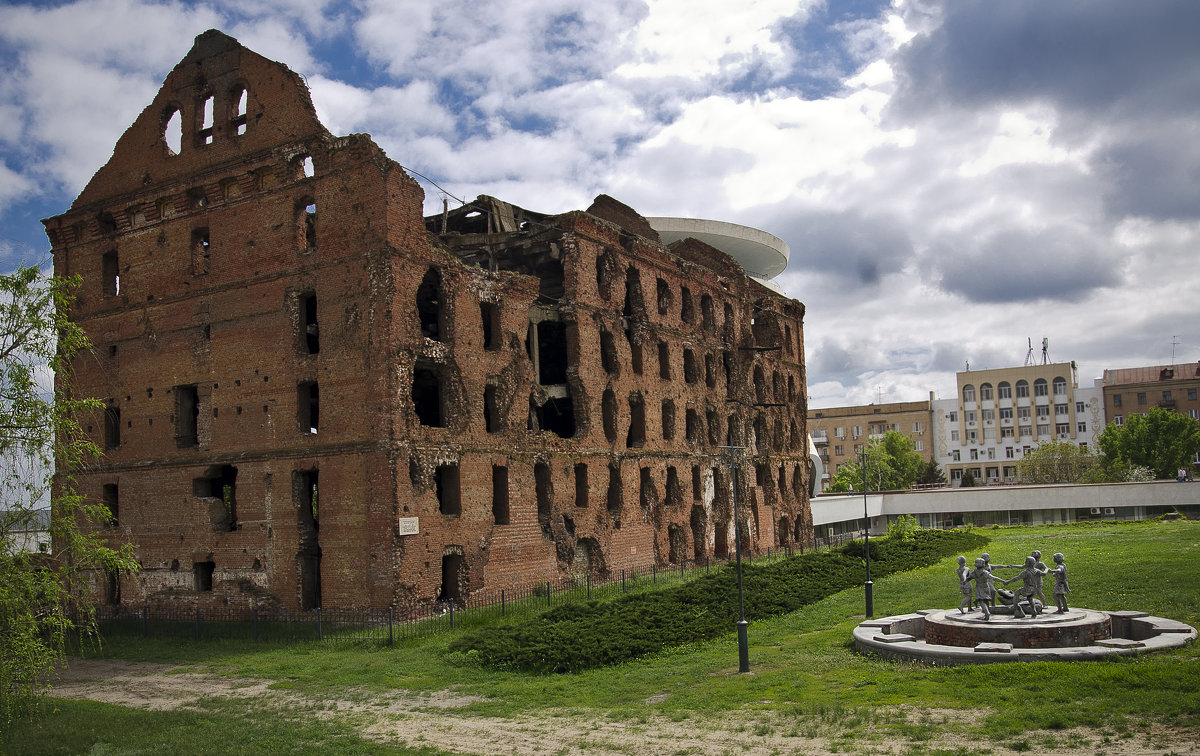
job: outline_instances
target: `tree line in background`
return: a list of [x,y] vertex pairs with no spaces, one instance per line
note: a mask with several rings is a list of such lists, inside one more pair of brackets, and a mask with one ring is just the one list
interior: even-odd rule
[[[1132,415],[1121,425],[1109,424],[1098,438],[1099,454],[1067,442],[1045,441],[1016,463],[1019,482],[1027,484],[1126,482],[1176,478],[1180,470],[1189,470],[1200,447],[1200,423],[1182,414],[1155,407],[1144,415]],[[869,441],[864,455],[844,463],[832,478],[826,492],[843,492],[867,489],[876,491],[909,489],[915,485],[945,484],[945,477],[935,461],[924,461],[910,439],[895,430]],[[971,487],[979,483],[968,469],[959,484],[963,487]],[[866,476],[864,480],[863,463],[865,455]]]

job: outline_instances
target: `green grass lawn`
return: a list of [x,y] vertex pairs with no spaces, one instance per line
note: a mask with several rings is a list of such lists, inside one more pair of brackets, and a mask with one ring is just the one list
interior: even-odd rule
[[[313,699],[363,700],[392,691],[449,691],[478,698],[457,713],[507,718],[530,712],[573,712],[615,720],[713,718],[772,713],[800,723],[818,721],[851,737],[865,725],[909,739],[918,753],[930,727],[896,711],[957,709],[980,713],[963,726],[971,737],[1001,740],[1040,729],[1039,748],[1057,732],[1086,727],[1101,737],[1120,738],[1161,724],[1200,736],[1200,649],[1193,647],[1139,658],[1080,663],[1057,662],[941,668],[863,658],[851,649],[850,631],[862,618],[863,590],[856,587],[784,616],[750,624],[750,675],[738,675],[736,639],[732,633],[714,641],[673,649],[612,667],[571,674],[541,676],[485,669],[444,653],[453,635],[386,648],[310,643],[284,646],[112,638],[88,655],[178,664],[234,676],[275,680],[275,687]],[[215,699],[199,709],[170,712],[134,711],[104,704],[50,699],[39,715],[13,723],[0,743],[4,753],[80,753],[102,744],[94,753],[238,753],[245,752],[434,753],[415,745],[386,747],[360,736],[352,718],[313,719],[302,712],[258,712],[252,702]],[[1136,609],[1200,626],[1200,523],[1151,521],[987,530],[993,563],[1021,563],[1031,549],[1065,554],[1071,577],[1070,605],[1100,610]],[[953,557],[936,566],[877,579],[874,598],[877,617],[958,604]]]

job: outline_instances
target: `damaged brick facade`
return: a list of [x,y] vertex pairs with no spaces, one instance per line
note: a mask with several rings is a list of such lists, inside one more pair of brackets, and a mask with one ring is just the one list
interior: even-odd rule
[[76,478],[81,493],[109,502],[117,517],[108,536],[133,543],[143,568],[136,576],[94,576],[98,599],[134,605],[165,602],[383,608],[405,602],[461,599],[483,588],[525,585],[564,575],[662,567],[733,553],[733,521],[728,466],[718,445],[746,446],[739,473],[745,544],[753,550],[812,541],[801,305],[758,284],[724,253],[690,238],[666,248],[644,217],[605,195],[587,209],[548,217],[484,196],[464,208],[424,218],[422,188],[365,135],[334,137],[319,123],[301,77],[213,30],[201,35],[66,214],[45,220],[57,274],[83,276],[73,314],[92,339],[93,351],[76,360],[73,391],[104,399],[107,409],[84,423],[106,455]]

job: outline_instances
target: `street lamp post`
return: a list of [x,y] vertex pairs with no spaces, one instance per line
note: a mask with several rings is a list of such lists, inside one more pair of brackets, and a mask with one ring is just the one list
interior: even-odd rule
[[737,629],[739,653],[739,673],[749,673],[748,642],[748,624],[744,612],[744,599],[741,551],[741,528],[738,501],[738,476],[737,455],[746,447],[726,446],[719,447],[728,451],[731,476],[732,499],[734,512],[735,538],[735,547],[738,595],[739,620],[736,624]]
[[860,453],[860,465],[862,472],[864,511],[864,547],[866,562],[865,603],[865,617],[869,619],[873,618],[873,583],[871,579],[869,536],[870,521],[868,511],[868,501],[867,496],[868,490],[867,461],[868,457],[865,448]]

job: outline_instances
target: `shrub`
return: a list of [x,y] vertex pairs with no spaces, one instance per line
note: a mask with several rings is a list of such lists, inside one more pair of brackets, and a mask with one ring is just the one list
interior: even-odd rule
[[[732,631],[737,613],[737,572],[730,566],[671,590],[627,596],[608,603],[591,602],[554,608],[530,621],[510,627],[489,628],[464,635],[449,644],[449,652],[488,667],[539,673],[570,672],[614,664],[671,647],[714,638]],[[803,554],[767,564],[743,566],[746,617],[753,620],[790,612],[860,583],[864,576],[864,550],[860,541],[829,552]],[[935,563],[948,556],[981,547],[988,539],[965,531],[915,530],[907,540],[871,540],[872,571],[878,577]]]

